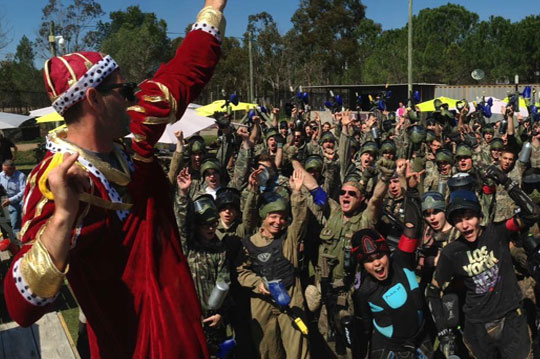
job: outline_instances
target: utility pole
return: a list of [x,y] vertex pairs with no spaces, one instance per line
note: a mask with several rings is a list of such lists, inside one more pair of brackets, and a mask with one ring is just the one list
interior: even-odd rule
[[56,39],[54,33],[54,22],[52,21],[50,21],[50,31],[48,39],[50,47],[50,49],[52,57],[55,57],[56,55]]
[[408,107],[412,107],[412,101],[413,87],[412,80],[413,82],[412,75],[412,46],[413,48],[412,39],[413,32],[412,25],[412,4],[413,0],[409,0],[409,9],[408,32]]
[[254,101],[254,87],[253,70],[253,66],[252,45],[252,32],[249,32],[248,42],[249,56],[249,74],[250,78],[249,91],[249,100],[252,104]]

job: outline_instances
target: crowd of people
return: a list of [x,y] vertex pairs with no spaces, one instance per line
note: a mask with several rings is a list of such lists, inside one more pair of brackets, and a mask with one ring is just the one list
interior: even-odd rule
[[[538,320],[535,296],[540,183],[540,123],[514,116],[512,105],[505,109],[505,117],[496,123],[467,107],[449,112],[444,104],[435,111],[420,115],[410,109],[399,114],[376,109],[363,118],[359,113],[343,110],[334,112],[330,121],[322,123],[317,112],[310,113],[294,107],[289,118],[282,118],[277,107],[269,114],[254,111],[244,117],[246,125],[233,127],[226,114],[216,114],[219,129],[217,142],[207,146],[203,138],[195,135],[184,141],[181,132],[169,167],[169,178],[175,194],[175,212],[183,246],[201,302],[207,339],[213,354],[232,331],[235,336],[237,357],[287,358],[306,357],[433,357],[435,353],[483,358],[531,356]],[[223,280],[231,286],[221,310],[205,310],[214,285]],[[279,281],[290,299],[284,306],[278,293],[270,291],[270,283]]]
[[[464,105],[453,112],[440,103],[427,115],[402,106],[394,113],[376,107],[366,115],[334,106],[329,122],[299,103],[284,117],[279,109],[249,111],[241,125],[231,123],[229,114],[216,114],[218,140],[210,145],[198,134],[185,139],[177,132],[177,144],[165,174],[153,150],[167,123],[176,121],[209,80],[219,58],[220,39],[224,35],[223,0],[208,0],[172,61],[161,66],[153,78],[138,85],[126,82],[113,58],[97,52],[81,52],[48,59],[44,67],[45,84],[54,107],[65,119],[67,128],[48,135],[46,156],[29,175],[22,204],[23,218],[20,234],[23,244],[6,275],[4,291],[10,316],[24,327],[32,324],[51,308],[66,278],[80,305],[92,358],[197,358],[215,356],[222,358],[431,358],[435,357],[532,358],[540,324],[536,301],[537,281],[540,277],[540,123],[533,115],[525,119],[515,115],[512,104],[503,110],[504,118],[494,122]],[[130,146],[116,142],[130,131],[134,134]]]

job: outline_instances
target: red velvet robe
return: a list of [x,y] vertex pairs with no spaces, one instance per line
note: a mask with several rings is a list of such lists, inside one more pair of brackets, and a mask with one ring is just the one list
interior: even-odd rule
[[[182,253],[170,196],[170,186],[157,161],[141,161],[134,157],[134,168],[127,190],[134,205],[123,223],[115,211],[92,205],[85,214],[87,203],[81,202],[79,217],[83,221],[74,248],[70,250],[68,280],[88,320],[90,345],[92,358],[196,358],[209,357],[201,325],[201,310],[185,258]],[[153,159],[153,148],[167,124],[142,124],[147,117],[162,118],[170,116],[173,101],[148,101],[149,96],[164,96],[155,81],[165,85],[177,102],[177,118],[180,118],[188,104],[196,98],[211,76],[220,54],[220,44],[214,36],[200,30],[194,30],[188,34],[173,60],[161,66],[152,81],[143,82],[137,96],[144,111],[130,111],[132,132],[147,139],[133,143],[134,153],[147,159]],[[52,157],[49,151],[46,158],[30,173],[25,195],[25,209],[23,224],[28,223],[23,236],[24,246],[14,259],[14,263],[30,249],[28,242],[32,240],[54,211],[54,201],[45,201],[37,183]],[[4,283],[7,306],[12,318],[23,326],[29,326],[50,310],[52,305],[36,306],[25,299],[13,283],[13,263]],[[100,179],[91,174],[95,196],[110,200],[107,190]]]

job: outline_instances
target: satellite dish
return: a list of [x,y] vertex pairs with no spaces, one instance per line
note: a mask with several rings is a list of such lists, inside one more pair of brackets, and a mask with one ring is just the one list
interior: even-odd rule
[[476,69],[472,71],[471,76],[474,80],[482,80],[485,76],[485,72],[481,69]]

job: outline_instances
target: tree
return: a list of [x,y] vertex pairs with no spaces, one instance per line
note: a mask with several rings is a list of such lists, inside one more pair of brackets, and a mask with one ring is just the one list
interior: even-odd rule
[[9,37],[9,31],[7,28],[7,23],[5,20],[4,16],[1,12],[0,15],[0,49],[1,49],[7,46],[11,41]]
[[168,61],[171,57],[171,42],[167,35],[167,23],[163,20],[158,20],[154,13],[143,13],[138,6],[129,6],[126,11],[117,11],[110,14],[111,22],[99,26],[102,31],[100,35],[100,50],[111,55],[119,64],[125,77],[131,81],[141,81],[157,70],[161,62]]
[[50,30],[50,22],[54,21],[54,29],[55,35],[60,35],[64,37],[65,41],[65,49],[67,53],[95,49],[96,41],[95,30],[91,31],[88,29],[93,27],[92,23],[98,20],[104,13],[99,3],[94,0],[70,0],[71,2],[67,7],[64,0],[49,0],[47,5],[42,10],[42,22],[36,42],[37,49],[40,55],[46,58],[50,57],[48,37]]
[[256,84],[255,94],[260,98],[268,96],[268,90],[274,94],[284,87],[287,81],[282,70],[287,66],[287,61],[284,50],[285,46],[276,24],[272,16],[266,12],[248,16],[248,24],[246,33],[244,35],[244,46],[248,47],[249,36],[252,36],[252,42],[255,72],[259,75],[255,78]]
[[358,0],[302,0],[298,9],[292,17],[293,27],[291,35],[295,48],[297,64],[302,68],[304,64],[312,62],[318,63],[316,67],[322,67],[320,75],[322,81],[318,83],[341,82],[347,69],[354,66],[357,61],[357,30],[365,16],[365,6]]

